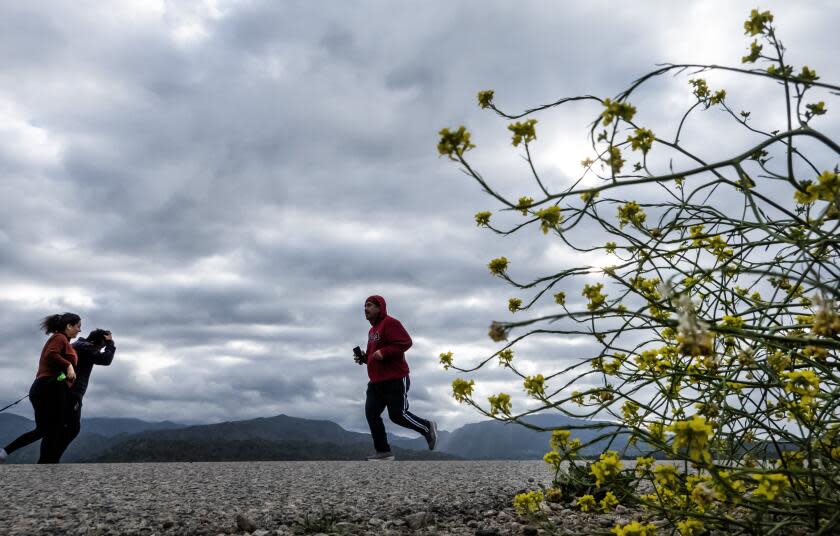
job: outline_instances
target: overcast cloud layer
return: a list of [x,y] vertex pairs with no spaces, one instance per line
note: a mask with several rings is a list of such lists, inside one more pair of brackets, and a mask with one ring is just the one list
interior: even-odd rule
[[[350,349],[366,340],[363,299],[381,293],[416,341],[410,352],[413,409],[450,429],[480,417],[448,396],[453,375],[438,366],[437,353],[451,349],[462,362],[475,361],[498,347],[485,336],[490,320],[510,318],[506,305],[512,291],[486,271],[487,260],[504,254],[518,265],[545,271],[590,261],[574,257],[534,229],[513,239],[499,239],[474,226],[473,213],[498,207],[435,149],[438,129],[466,124],[473,132],[475,160],[498,187],[512,195],[533,193],[518,152],[510,146],[505,122],[475,106],[476,91],[494,88],[499,104],[514,111],[575,94],[613,95],[662,61],[737,65],[749,45],[741,27],[754,2],[375,2],[165,1],[138,0],[119,2],[3,2],[0,9],[0,406],[24,395],[31,383],[44,337],[36,329],[40,317],[67,309],[82,315],[84,332],[98,326],[113,330],[119,351],[112,367],[95,369],[85,405],[85,416],[121,416],[185,422],[206,422],[285,414],[332,420],[362,431],[365,371],[352,363]],[[802,3],[764,2],[759,7],[772,10],[793,65],[809,64],[828,82],[840,82],[833,28],[840,12],[834,1]],[[587,152],[586,126],[599,110],[587,103],[541,115],[537,153],[544,178],[556,190],[575,177]],[[668,125],[692,100],[685,77],[657,82],[635,101],[647,125]],[[542,340],[520,348],[525,372],[556,370],[585,354],[587,345],[577,340]],[[756,87],[727,84],[729,99],[774,126],[781,95],[771,83]],[[517,383],[495,366],[477,376],[480,396]],[[699,130],[692,134],[712,156],[739,142]],[[820,128],[838,134],[837,122],[830,114]],[[12,411],[31,417],[26,402]]]

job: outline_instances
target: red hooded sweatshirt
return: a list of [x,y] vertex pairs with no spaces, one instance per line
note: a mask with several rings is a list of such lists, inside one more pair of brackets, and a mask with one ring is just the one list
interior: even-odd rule
[[[367,298],[365,303],[370,302],[376,303],[380,309],[379,317],[371,321],[372,327],[370,328],[366,354],[367,358],[367,369],[369,378],[372,383],[404,378],[409,375],[409,368],[405,358],[405,353],[412,345],[411,338],[398,320],[387,315],[386,303],[383,297],[375,295]],[[373,354],[380,349],[383,356],[382,361],[374,359]]]

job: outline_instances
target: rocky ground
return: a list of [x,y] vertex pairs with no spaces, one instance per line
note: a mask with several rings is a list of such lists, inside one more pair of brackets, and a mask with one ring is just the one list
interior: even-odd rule
[[[251,534],[255,536],[310,534],[400,535],[405,534],[495,535],[548,534],[547,525],[533,524],[515,515],[510,502],[515,493],[549,484],[550,475],[543,461],[442,462],[277,462],[211,463],[32,465],[0,466],[0,533],[10,536],[38,534]],[[587,529],[607,532],[616,522],[627,523],[638,516],[620,508],[611,514],[588,515],[560,503],[544,513],[558,533],[577,534]]]

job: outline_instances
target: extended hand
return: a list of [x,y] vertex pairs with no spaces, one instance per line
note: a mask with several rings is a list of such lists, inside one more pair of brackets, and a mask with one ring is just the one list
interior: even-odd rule
[[66,371],[66,376],[67,378],[71,383],[75,381],[76,377],[76,373],[73,366],[69,365]]

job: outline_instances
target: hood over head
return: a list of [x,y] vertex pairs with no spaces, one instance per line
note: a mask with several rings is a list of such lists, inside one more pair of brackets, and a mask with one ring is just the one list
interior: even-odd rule
[[377,295],[373,295],[366,298],[365,303],[371,302],[377,304],[380,309],[380,315],[376,322],[380,321],[387,315],[387,311],[385,299],[381,296]]

